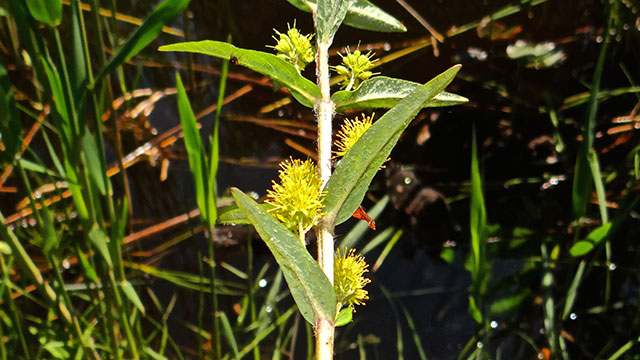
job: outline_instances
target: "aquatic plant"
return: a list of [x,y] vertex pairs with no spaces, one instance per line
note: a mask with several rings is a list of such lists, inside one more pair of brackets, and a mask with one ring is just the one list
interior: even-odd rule
[[[367,94],[356,93],[358,89],[367,88],[375,79],[371,70],[375,63],[372,52],[361,54],[360,50],[349,51],[343,56],[341,65],[332,68],[344,77],[341,94],[353,106],[367,107],[368,99],[379,97],[383,106],[391,109],[371,126],[371,117],[348,123],[339,137],[338,150],[342,158],[333,170],[331,161],[332,125],[335,109],[347,104],[331,93],[328,50],[339,27],[349,15],[352,21],[351,25],[362,29],[384,31],[404,31],[401,23],[370,3],[353,1],[320,0],[316,3],[308,1],[292,1],[296,6],[312,12],[315,26],[316,85],[299,73],[311,60],[310,55],[314,53],[309,47],[310,36],[304,36],[295,28],[289,28],[287,34],[276,32],[280,37],[276,46],[277,55],[235,47],[229,43],[213,41],[188,42],[162,46],[159,50],[191,52],[215,56],[249,68],[271,78],[274,83],[287,89],[303,105],[314,109],[318,124],[318,177],[310,176],[311,163],[293,160],[281,164],[280,179],[269,192],[267,202],[273,208],[265,210],[239,189],[231,189],[237,205],[270,249],[281,267],[298,308],[305,319],[314,326],[316,339],[316,359],[329,359],[333,357],[334,331],[340,308],[345,305],[349,308],[365,300],[362,287],[367,282],[359,277],[365,268],[362,258],[355,257],[351,249],[339,257],[338,273],[334,273],[334,245],[333,234],[335,226],[350,218],[359,207],[374,175],[386,160],[403,131],[424,105],[436,98],[453,79],[461,66],[453,67],[421,86],[408,82],[386,94],[380,90],[370,89]],[[318,246],[318,259],[314,261],[304,247],[304,234],[315,224]],[[332,285],[336,283],[341,291],[354,286],[352,295],[336,294]],[[452,105],[466,102],[465,98],[451,94],[453,101],[444,105]],[[357,264],[360,273],[355,278],[348,269],[354,270]],[[395,104],[384,100],[385,97],[401,99]],[[369,11],[360,11],[363,4],[369,7]]]

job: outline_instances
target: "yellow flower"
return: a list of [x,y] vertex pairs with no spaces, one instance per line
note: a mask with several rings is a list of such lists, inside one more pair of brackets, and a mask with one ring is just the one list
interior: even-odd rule
[[334,264],[334,288],[337,298],[339,309],[343,306],[348,306],[352,308],[356,305],[363,305],[365,300],[368,300],[368,293],[364,288],[371,280],[363,276],[368,270],[368,265],[365,261],[363,255],[356,255],[354,249],[343,248],[342,254],[339,248],[336,252]]
[[341,157],[345,155],[368,129],[372,126],[373,118],[376,114],[374,113],[370,116],[366,116],[362,113],[362,121],[357,117],[353,120],[346,119],[344,123],[337,134],[337,138],[334,143],[337,149],[334,152],[334,158]]
[[374,55],[371,51],[364,55],[357,49],[352,54],[347,46],[346,55],[339,54],[342,58],[342,64],[334,67],[333,68],[338,74],[344,77],[344,79],[341,84],[341,89],[344,89],[348,91],[358,87],[360,82],[368,79],[375,74],[370,71],[377,59],[371,60]]
[[312,160],[302,161],[298,159],[293,160],[291,158],[280,163],[279,177],[280,183],[273,182],[272,190],[268,190],[265,202],[273,206],[268,211],[299,237],[300,241],[304,244],[304,235],[318,222],[319,218],[323,215],[321,211],[324,206],[322,202],[325,194],[322,190],[322,185],[316,166]]
[[315,60],[315,51],[310,42],[314,34],[303,35],[295,27],[295,21],[293,28],[289,28],[286,34],[281,33],[274,29],[279,38],[272,36],[277,42],[276,46],[266,46],[273,48],[277,51],[277,56],[294,65],[299,74],[307,65]]

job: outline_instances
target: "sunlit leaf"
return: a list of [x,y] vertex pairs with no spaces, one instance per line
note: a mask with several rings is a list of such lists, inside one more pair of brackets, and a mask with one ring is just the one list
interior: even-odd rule
[[476,139],[474,130],[472,142],[471,167],[471,188],[470,221],[471,243],[471,254],[473,259],[472,268],[472,279],[478,278],[482,270],[483,254],[483,243],[485,235],[486,223],[486,212],[481,178],[478,161]]
[[128,280],[124,280],[121,284],[122,289],[124,293],[127,297],[133,304],[143,315],[145,314],[145,310],[144,306],[138,296],[137,293],[132,285]]
[[353,317],[353,308],[349,307],[346,307],[341,310],[338,315],[335,321],[335,326],[338,327],[343,326],[348,324],[352,321]]
[[5,242],[4,241],[0,241],[0,253],[1,253],[5,255],[11,255],[11,249],[9,245]]
[[328,219],[335,221],[336,225],[348,220],[361,203],[372,179],[388,157],[403,131],[420,110],[423,104],[442,91],[453,79],[459,70],[461,65],[456,65],[436,77],[407,96],[372,125],[341,160],[336,167],[335,171],[325,187],[327,194],[324,201]]
[[469,301],[468,309],[469,313],[471,316],[478,324],[482,323],[483,316],[481,311],[476,304],[475,300],[473,296],[469,295],[468,299]]
[[188,42],[166,45],[159,48],[160,51],[175,51],[199,53],[224,59],[229,60],[233,57],[237,65],[242,65],[266,76],[279,83],[290,91],[295,98],[303,105],[309,107],[313,107],[317,100],[321,98],[320,91],[316,85],[298,73],[294,66],[273,54],[259,51],[238,48],[230,44],[224,42],[205,40],[207,41]]
[[613,223],[610,222],[602,225],[590,232],[586,238],[577,242],[572,246],[570,250],[570,254],[575,257],[583,256],[591,251],[608,235]]
[[97,225],[94,225],[90,231],[89,230],[88,236],[91,242],[95,247],[97,251],[103,258],[110,268],[113,266],[109,250],[108,249],[108,244],[109,240],[104,230]]
[[[356,0],[348,9],[343,24],[356,28],[373,31],[388,32],[406,32],[406,27],[400,21],[373,4],[369,1],[365,0]],[[315,7],[318,0],[287,0],[293,5],[303,11],[311,12],[310,7]]]
[[38,21],[53,27],[57,26],[60,24],[62,16],[62,0],[26,0],[29,11],[34,18]]
[[194,181],[197,203],[201,213],[202,218],[207,222],[208,216],[207,191],[206,187],[208,183],[207,178],[208,171],[201,138],[196,119],[187,96],[181,79],[178,73],[176,73],[176,84],[178,103],[179,116],[183,131],[183,135],[188,157],[189,165]]
[[306,249],[294,235],[281,223],[269,214],[252,199],[237,188],[232,188],[231,192],[238,206],[251,221],[259,235],[268,246],[282,270],[293,297],[302,315],[310,324],[315,325],[319,319],[333,321],[336,310],[336,297],[332,285],[322,270]]
[[91,134],[87,129],[81,140],[81,145],[83,153],[86,157],[86,165],[89,171],[89,174],[93,180],[102,195],[106,195],[107,191],[107,186],[103,175],[99,151],[96,143]]
[[[350,109],[361,108],[390,108],[394,106],[402,99],[421,86],[421,84],[410,81],[380,76],[364,81],[355,91],[338,91],[332,95],[332,99],[336,105],[336,112],[342,112]],[[432,98],[423,103],[423,107],[437,107],[457,105],[468,102],[467,98],[454,94],[442,91]]]

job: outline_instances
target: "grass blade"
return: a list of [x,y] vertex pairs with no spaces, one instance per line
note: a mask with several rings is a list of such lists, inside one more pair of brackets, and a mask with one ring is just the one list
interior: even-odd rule
[[112,71],[117,67],[137,54],[160,34],[163,26],[174,18],[186,7],[190,0],[165,0],[157,6],[145,20],[140,27],[136,29],[101,69],[95,79],[93,86],[101,81],[104,76]]
[[187,96],[181,79],[178,73],[176,73],[176,84],[179,114],[182,127],[185,145],[187,151],[189,164],[193,178],[196,192],[196,200],[202,216],[203,222],[208,223],[209,218],[208,214],[209,208],[207,198],[207,187],[208,182],[206,178],[208,172],[201,139],[196,119]]
[[605,32],[605,37],[602,43],[591,84],[591,88],[586,119],[583,129],[583,139],[580,146],[575,168],[574,174],[572,194],[572,202],[574,215],[577,220],[585,215],[591,191],[591,177],[589,173],[589,153],[592,148],[593,141],[595,134],[595,123],[598,106],[598,100],[603,69],[607,53],[610,36],[610,31],[614,16],[613,12],[611,11]]

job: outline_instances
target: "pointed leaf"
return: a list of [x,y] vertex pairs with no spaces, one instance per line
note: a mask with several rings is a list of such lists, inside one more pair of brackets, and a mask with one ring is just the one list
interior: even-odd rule
[[[406,28],[401,22],[392,16],[370,2],[366,0],[356,0],[348,9],[344,20],[344,24],[355,28],[366,30],[385,32],[405,32]],[[307,12],[311,12],[310,6],[314,8],[318,0],[287,0],[293,5],[299,9]],[[311,4],[308,7],[306,3]]]
[[58,123],[56,127],[61,131],[60,135],[67,150],[67,151],[71,151],[70,147],[73,139],[73,132],[67,105],[66,96],[65,98],[61,80],[58,72],[54,70],[50,62],[46,58],[42,57],[41,59],[41,63],[45,70],[49,83],[53,98],[53,102],[57,111],[58,116],[54,117]]
[[315,22],[318,42],[330,45],[332,42],[334,36],[345,17],[348,9],[355,0],[319,0],[315,14]]
[[351,307],[346,307],[341,310],[338,315],[335,321],[335,326],[338,327],[343,326],[348,324],[352,321],[353,317],[353,308]]
[[602,225],[590,232],[586,238],[575,243],[570,249],[570,253],[573,257],[577,257],[585,255],[593,250],[609,233],[612,227],[613,223],[610,222]]
[[20,120],[18,116],[14,95],[11,89],[11,83],[9,80],[7,71],[2,62],[2,58],[0,58],[0,108],[6,109],[0,112],[0,140],[4,145],[4,149],[0,149],[0,161],[12,162],[21,145],[21,135]]
[[5,242],[4,241],[0,241],[0,253],[2,253],[4,255],[11,255],[12,251],[11,252],[11,247]]
[[293,65],[278,57],[269,53],[258,51],[239,48],[227,43],[207,40],[208,41],[186,42],[162,46],[157,50],[164,51],[179,51],[204,54],[228,60],[233,57],[237,61],[237,65],[242,65],[268,77],[280,83],[291,92],[294,97],[303,105],[309,107],[313,107],[316,101],[322,97],[319,90],[316,85],[298,73]]
[[50,209],[45,205],[41,210],[41,214],[43,222],[42,227],[42,237],[43,245],[42,243],[43,252],[46,256],[50,255],[51,251],[56,249],[58,245],[58,237],[55,230],[53,218]]
[[482,313],[476,304],[475,300],[470,294],[468,298],[469,302],[468,307],[468,311],[471,316],[478,324],[482,323],[482,319],[483,319]]
[[187,96],[181,79],[178,73],[176,73],[176,84],[178,105],[180,120],[182,126],[185,145],[188,156],[189,165],[194,181],[197,204],[205,224],[208,220],[207,191],[206,186],[209,184],[206,178],[207,172],[202,142],[196,119]]
[[31,14],[37,21],[44,23],[50,26],[54,27],[60,24],[62,16],[62,0],[26,0],[26,3]]
[[[378,76],[365,81],[354,91],[338,91],[332,95],[332,99],[336,105],[336,112],[341,112],[352,109],[363,108],[390,108],[394,106],[402,99],[421,86],[421,84],[409,81],[381,76]],[[467,98],[454,94],[442,91],[433,98],[423,103],[423,107],[437,107],[458,105],[469,101]]]
[[110,269],[113,266],[110,254],[108,248],[108,244],[109,240],[106,234],[103,229],[96,224],[95,223],[90,231],[89,230],[88,236],[91,242],[95,247],[98,253],[102,256]]
[[145,308],[137,294],[137,293],[132,285],[128,280],[124,280],[121,284],[122,289],[124,293],[127,297],[140,312],[144,315],[145,313]]
[[315,325],[319,319],[326,319],[333,322],[336,310],[336,297],[332,285],[322,270],[298,239],[281,223],[268,213],[252,199],[237,188],[232,188],[231,192],[238,206],[251,221],[260,236],[269,248],[282,270],[293,297],[302,315],[310,324]]
[[486,213],[482,185],[482,181],[479,168],[477,152],[476,137],[474,128],[472,143],[471,166],[471,176],[470,223],[472,264],[471,272],[473,285],[481,279],[482,265],[484,254],[483,247],[486,225]]
[[137,28],[117,50],[116,52],[101,69],[96,77],[94,84],[100,82],[104,76],[112,71],[117,67],[137,54],[160,34],[163,26],[174,18],[186,7],[190,0],[165,0],[157,6],[143,22],[141,26]]
[[48,168],[45,166],[41,164],[35,163],[31,161],[24,158],[20,158],[18,161],[22,167],[26,170],[37,172],[60,178],[60,174],[53,170]]
[[81,140],[82,151],[86,158],[86,165],[89,171],[89,175],[94,181],[101,194],[106,196],[107,188],[103,175],[99,151],[96,143],[88,129],[86,129],[84,135]]
[[345,156],[341,159],[332,176],[325,187],[327,194],[324,201],[327,216],[337,224],[341,223],[350,218],[361,202],[374,176],[388,157],[403,131],[420,110],[423,104],[442,91],[454,78],[461,66],[455,65],[411,93],[372,125]]

